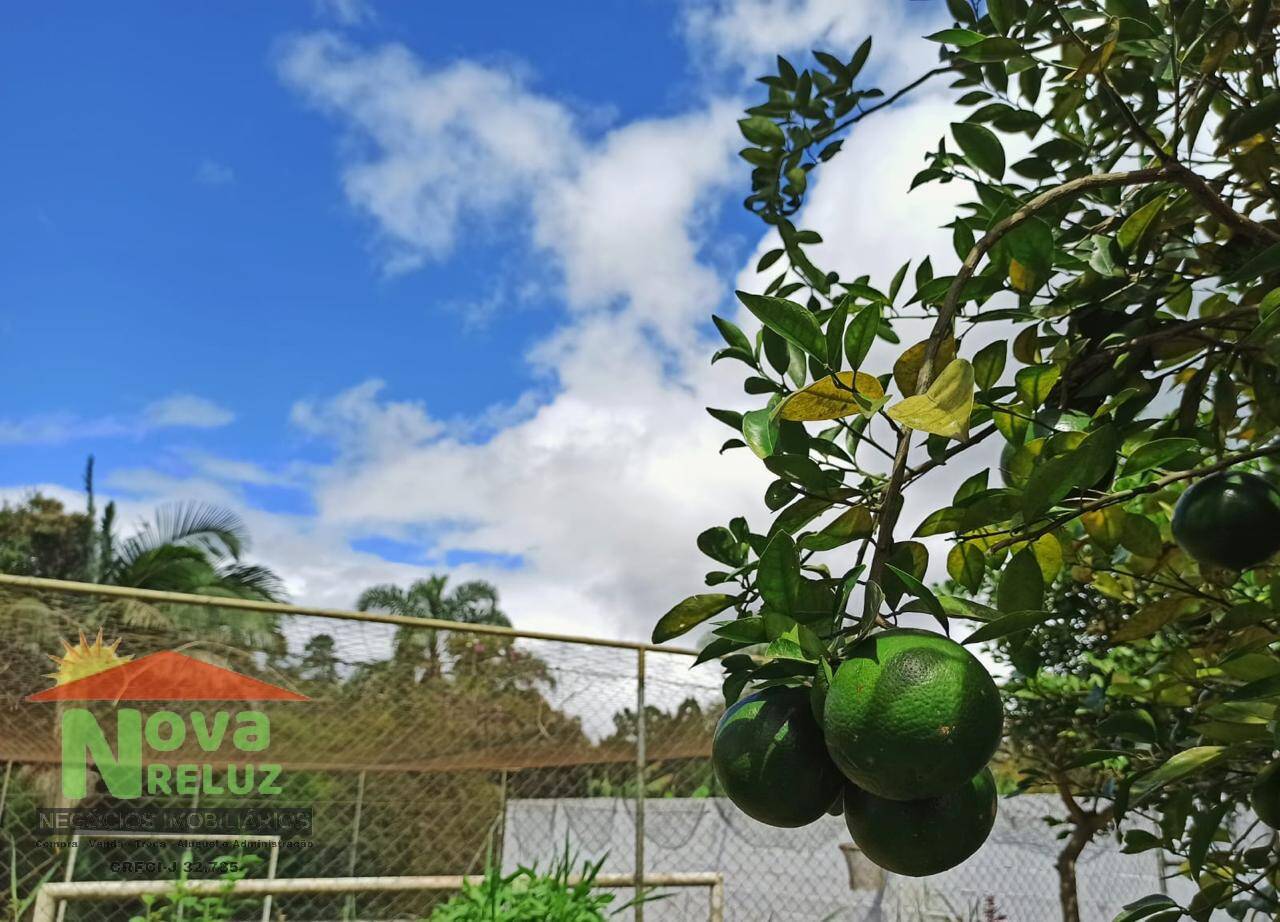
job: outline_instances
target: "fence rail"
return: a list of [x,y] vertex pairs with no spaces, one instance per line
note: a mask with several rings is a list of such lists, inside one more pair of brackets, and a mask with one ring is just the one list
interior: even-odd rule
[[[291,893],[289,911],[272,902],[273,918],[358,920],[425,917],[443,898],[439,889],[364,889],[344,882],[377,879],[460,881],[494,863],[505,872],[571,855],[602,864],[601,874],[625,888],[676,888],[668,898],[634,907],[636,922],[687,922],[704,914],[693,890],[670,881],[717,873],[722,916],[734,922],[863,922],[870,919],[978,918],[987,901],[1016,922],[1058,922],[1054,861],[1061,846],[1044,817],[1063,815],[1055,796],[1023,796],[1002,801],[998,826],[982,852],[956,870],[921,885],[889,875],[872,888],[860,885],[841,848],[849,839],[841,817],[827,817],[804,829],[773,829],[750,821],[719,795],[709,759],[710,738],[722,708],[720,677],[712,666],[691,670],[694,650],[383,614],[168,593],[0,575],[0,862],[8,860],[19,906],[34,898],[61,903],[67,922],[128,922],[132,914],[99,899],[57,898],[65,885],[119,893],[151,882],[120,879],[172,856],[173,844],[81,834],[50,838],[38,829],[42,808],[120,805],[98,777],[82,798],[68,798],[60,780],[62,705],[26,701],[50,685],[50,656],[83,633],[120,641],[119,654],[136,658],[171,650],[299,693],[309,700],[254,703],[271,721],[270,761],[281,765],[282,792],[270,796],[199,793],[199,808],[310,808],[313,821],[305,843],[215,845],[244,861],[243,893],[256,893],[264,870],[281,881],[341,880],[316,891]],[[1103,838],[1080,857],[1082,922],[1106,922],[1123,903],[1161,887],[1160,870],[1151,856],[1124,856]],[[239,766],[254,760],[236,752],[201,753],[192,740],[182,749],[147,753],[152,767],[211,761]],[[190,871],[189,885],[202,892],[227,886],[210,868],[217,860]],[[188,720],[202,702],[135,702],[135,711],[162,708]],[[148,805],[187,809],[196,801],[178,791],[146,796]],[[119,718],[112,702],[84,702],[105,727]]]
[[[457,891],[467,884],[481,884],[485,878],[476,876],[409,876],[390,877],[305,878],[231,881],[203,880],[185,882],[182,888],[184,893],[196,896],[232,895],[249,897],[309,893],[336,893],[343,894],[376,892]],[[34,906],[32,922],[55,922],[57,904],[63,901],[121,900],[170,894],[174,891],[174,882],[167,880],[52,883],[41,886]],[[708,922],[724,922],[724,883],[722,875],[715,873],[666,873],[649,875],[645,883],[654,886],[676,888],[705,887],[709,889]],[[593,883],[600,888],[640,887],[635,875],[609,874],[597,876]],[[579,884],[582,878],[570,877],[569,884]]]

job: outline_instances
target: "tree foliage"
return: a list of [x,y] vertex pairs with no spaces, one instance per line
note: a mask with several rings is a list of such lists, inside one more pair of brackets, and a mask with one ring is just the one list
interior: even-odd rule
[[[1097,686],[1106,705],[1123,698],[1128,720],[1080,718],[1098,757],[1112,766],[1105,808],[1121,829],[1136,812],[1156,816],[1160,833],[1130,843],[1176,854],[1199,892],[1187,907],[1159,894],[1125,911],[1124,919],[1275,914],[1277,857],[1231,838],[1253,775],[1275,755],[1274,712],[1280,693],[1274,564],[1239,573],[1199,564],[1172,540],[1170,513],[1185,487],[1221,470],[1255,470],[1272,477],[1280,442],[1280,261],[1277,13],[1270,0],[992,0],[983,7],[947,0],[955,24],[925,39],[938,45],[938,66],[889,96],[865,82],[871,39],[854,49],[816,51],[808,67],[779,58],[776,72],[761,78],[768,95],[740,121],[752,183],[746,206],[776,232],[778,244],[759,260],[763,291],[738,295],[757,330],[714,318],[725,345],[713,357],[743,365],[746,408],[709,410],[733,431],[723,450],[750,450],[774,477],[763,496],[772,520],[760,531],[740,517],[702,533],[697,546],[718,565],[705,578],[711,591],[676,604],[654,631],[663,641],[717,617],[703,659],[721,659],[729,702],[750,685],[810,682],[866,634],[910,614],[927,614],[972,642],[1001,641],[1025,683],[1091,683],[1052,668],[1101,643],[1111,659],[1145,663],[1143,672]],[[860,139],[856,124],[930,80],[953,88],[959,115],[924,157],[912,185],[957,184],[968,193],[950,223],[955,269],[924,255],[900,267],[857,266],[854,276],[816,262],[820,230],[799,226],[807,193],[826,162]],[[1058,579],[1080,582],[1127,614],[1075,648],[1038,649],[1043,630],[1076,618],[1045,593]],[[960,453],[990,451],[1002,444],[1002,463],[954,483],[953,496],[907,536],[898,525],[904,497],[925,478],[937,483]],[[957,592],[928,589],[929,536],[950,540],[944,563]],[[932,322],[925,340],[902,343],[900,333],[918,316]],[[900,349],[892,365],[868,361],[877,340]],[[1223,528],[1224,542],[1266,541]]]

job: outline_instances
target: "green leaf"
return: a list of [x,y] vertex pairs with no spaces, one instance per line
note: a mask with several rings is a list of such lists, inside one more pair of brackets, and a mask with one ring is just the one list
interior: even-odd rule
[[826,356],[825,360],[829,368],[835,371],[839,371],[842,363],[844,331],[848,315],[850,299],[846,297],[840,299],[827,322],[825,333],[826,341]]
[[1033,217],[1021,223],[1006,235],[1002,243],[1012,258],[1041,278],[1047,278],[1052,272],[1055,242],[1052,229],[1045,221]]
[[873,303],[863,306],[849,323],[844,334],[844,342],[845,354],[852,369],[860,368],[876,338],[876,332],[881,322],[881,304]]
[[865,64],[869,56],[872,46],[872,38],[868,37],[859,45],[846,68],[846,72],[850,81],[856,77]]
[[965,156],[973,166],[996,179],[1002,178],[1005,170],[1005,156],[1003,148],[997,136],[985,126],[969,122],[961,122],[951,124],[952,133]]
[[766,605],[779,612],[790,614],[795,606],[800,584],[800,565],[796,546],[791,536],[783,531],[773,536],[760,557],[756,580],[756,587]]
[[1154,743],[1157,732],[1155,723],[1150,713],[1142,709],[1132,709],[1113,713],[1098,723],[1097,730],[1103,737],[1116,737],[1142,743]]
[[763,643],[768,640],[764,624],[764,618],[757,616],[749,616],[722,624],[713,631],[714,635],[747,645]]
[[736,597],[725,594],[701,594],[689,597],[677,604],[662,617],[653,630],[652,639],[654,643],[661,644],[681,635],[697,625],[730,607],[736,602]]
[[903,583],[912,596],[921,600],[928,612],[945,624],[946,614],[941,604],[935,595],[915,576],[896,567],[891,564],[886,564],[886,568],[894,573]]
[[1164,545],[1159,526],[1148,517],[1135,513],[1125,513],[1120,541],[1121,545],[1140,557],[1155,558],[1160,556]]
[[942,30],[926,36],[926,40],[958,47],[968,47],[984,41],[987,37],[980,33],[964,29],[951,28]]
[[695,666],[737,651],[743,647],[743,643],[727,638],[717,637],[712,640],[700,651],[693,664]]
[[1270,133],[1280,121],[1280,91],[1272,91],[1255,102],[1249,107],[1224,120],[1221,135],[1225,145],[1234,146],[1260,133]]
[[753,345],[744,332],[734,323],[713,314],[712,319],[726,343],[731,347],[742,351],[749,355],[754,355]]
[[1138,778],[1132,785],[1131,794],[1135,803],[1172,781],[1180,780],[1200,771],[1222,759],[1226,753],[1226,746],[1198,746],[1179,752],[1153,771]]
[[1110,637],[1113,643],[1126,643],[1152,636],[1166,625],[1196,609],[1199,603],[1195,599],[1185,596],[1167,596],[1145,605],[1131,617],[1117,627]]
[[767,327],[789,342],[821,361],[825,360],[826,338],[814,315],[807,308],[786,299],[752,294],[738,290],[737,295],[744,305]]
[[1116,240],[1122,252],[1130,254],[1138,250],[1150,235],[1152,226],[1162,213],[1167,203],[1167,199],[1160,195],[1134,212],[1126,219],[1117,233]]
[[1254,625],[1275,618],[1275,613],[1267,606],[1258,602],[1247,602],[1234,606],[1226,611],[1218,622],[1218,626],[1226,630],[1236,630]]
[[1178,904],[1169,896],[1162,894],[1152,894],[1124,906],[1124,910],[1112,922],[1134,922],[1147,918],[1160,911],[1177,908]]
[[1029,629],[1055,617],[1056,613],[1042,610],[1029,610],[1012,612],[987,623],[965,638],[964,644],[977,643],[995,639]]
[[742,432],[744,439],[753,452],[761,459],[770,457],[776,449],[780,435],[780,424],[773,410],[768,407],[744,413],[742,420]]
[[1126,460],[1120,476],[1127,477],[1158,467],[1191,451],[1197,451],[1200,447],[1198,440],[1187,438],[1165,438],[1150,441],[1138,447]]
[[1023,492],[1021,506],[1024,519],[1028,522],[1034,521],[1064,498],[1076,485],[1074,481],[1075,467],[1074,453],[1067,453],[1038,462],[1033,469]]
[[1007,34],[1016,17],[1016,9],[1012,0],[988,0],[987,11],[992,24],[999,33]]
[[1249,682],[1233,691],[1230,695],[1231,700],[1252,700],[1272,698],[1280,696],[1280,674],[1278,674]]
[[717,526],[706,530],[699,535],[696,542],[699,549],[710,558],[731,567],[739,567],[744,561],[743,547],[730,530],[722,526]]
[[785,135],[782,129],[772,120],[764,116],[757,116],[743,119],[738,122],[742,134],[750,142],[762,147],[773,147],[782,146],[785,141]]
[[972,592],[977,592],[981,585],[985,569],[985,555],[972,542],[963,542],[953,546],[947,555],[947,573],[956,581]]
[[962,438],[967,434],[974,401],[974,373],[972,365],[964,359],[955,359],[943,369],[924,394],[916,394],[906,398],[888,410],[889,417],[909,428],[951,438]]
[[828,375],[801,390],[790,395],[778,405],[776,412],[781,419],[793,421],[814,421],[833,420],[861,413],[869,416],[877,412],[884,400],[884,391],[877,378],[863,372],[846,371],[834,376]]
[[822,551],[834,549],[855,540],[868,537],[873,533],[874,520],[869,510],[862,506],[855,506],[845,511],[835,518],[820,531],[801,538],[800,546],[808,550]]
[[1042,570],[1033,551],[1027,547],[1015,554],[1001,575],[997,596],[997,606],[1003,612],[1022,612],[1042,609],[1045,588]]
[[982,348],[975,356],[973,361],[975,380],[977,387],[982,390],[990,389],[998,383],[1005,369],[1007,358],[1007,346],[1004,340],[997,340]]
[[1036,365],[1020,369],[1015,376],[1015,382],[1018,395],[1029,408],[1038,409],[1043,405],[1053,387],[1060,378],[1061,370],[1057,365]]

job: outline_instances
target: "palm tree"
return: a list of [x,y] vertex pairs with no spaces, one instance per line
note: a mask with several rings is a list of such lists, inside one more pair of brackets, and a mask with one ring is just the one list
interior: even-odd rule
[[143,522],[136,533],[120,541],[114,534],[114,504],[109,504],[103,518],[101,549],[98,562],[100,582],[129,587],[272,601],[283,597],[282,581],[270,568],[243,563],[241,558],[249,543],[248,530],[240,516],[230,510],[193,501],[160,507],[151,521]]
[[[405,590],[393,584],[375,585],[362,592],[355,605],[360,611],[378,611],[400,616],[509,627],[512,622],[498,607],[498,591],[492,584],[479,580],[462,583],[446,594],[445,588],[449,578],[444,575],[433,575],[428,578],[415,581]],[[396,631],[390,668],[399,680],[412,681],[423,668],[422,680],[439,676],[441,672],[441,654],[438,630],[400,627]]]

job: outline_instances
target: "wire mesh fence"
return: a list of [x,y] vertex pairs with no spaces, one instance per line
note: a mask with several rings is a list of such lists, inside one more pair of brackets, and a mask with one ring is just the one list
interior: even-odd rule
[[[0,768],[0,818],[20,909],[41,882],[242,877],[303,878],[479,874],[490,861],[508,871],[570,855],[617,875],[709,872],[723,875],[728,920],[980,919],[986,903],[1013,922],[1059,919],[1054,864],[1058,843],[1042,818],[1056,811],[1053,797],[1006,800],[992,840],[971,862],[922,886],[861,867],[837,816],[799,830],[778,830],[751,822],[719,796],[708,758],[711,734],[720,712],[719,678],[711,667],[692,669],[689,653],[382,617],[87,592],[0,576]],[[451,895],[442,891],[289,894],[265,906],[267,918],[297,920],[422,919]],[[1108,920],[1123,903],[1161,886],[1153,856],[1123,856],[1102,841],[1081,859],[1082,917]],[[706,919],[707,894],[695,888],[659,888],[661,898],[626,913],[653,922]],[[66,901],[57,922],[126,922],[143,913],[137,900]],[[141,741],[140,798],[120,789],[129,774],[101,769],[128,747],[128,711],[136,711]],[[233,901],[233,918],[263,919],[265,902],[261,897]],[[66,784],[76,759],[89,766],[82,792]],[[279,834],[247,841],[208,838],[247,832]],[[69,712],[87,715],[77,731]],[[634,895],[620,887],[616,906]]]

